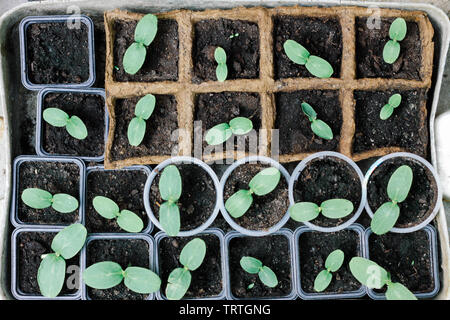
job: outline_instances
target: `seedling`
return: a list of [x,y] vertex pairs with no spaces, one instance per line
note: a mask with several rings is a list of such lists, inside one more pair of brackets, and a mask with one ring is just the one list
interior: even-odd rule
[[161,281],[158,275],[157,275],[152,271],[146,268],[129,266],[124,271],[118,263],[110,261],[104,261],[93,264],[83,272],[83,279],[87,286],[97,289],[108,289],[116,286],[124,280],[124,283],[127,288],[137,293],[144,294],[149,294],[157,291],[160,289]]
[[249,189],[247,190],[242,189],[233,194],[230,198],[226,201],[225,206],[226,209],[233,218],[238,218],[245,214],[250,207],[253,202],[253,194],[259,196],[263,196],[269,193],[275,189],[279,182],[280,178],[280,171],[274,167],[270,167],[265,169],[261,171],[253,177],[249,183]]
[[341,249],[337,249],[330,253],[326,259],[325,264],[325,269],[320,272],[316,277],[314,283],[314,290],[318,292],[322,292],[328,287],[331,282],[333,277],[332,272],[338,271],[342,265],[344,261],[344,253]]
[[215,59],[218,64],[216,68],[216,76],[218,81],[221,82],[225,81],[227,77],[228,73],[228,69],[226,64],[226,60],[227,58],[226,53],[224,49],[220,47],[216,47],[214,55]]
[[96,196],[93,200],[93,206],[97,213],[103,217],[107,219],[116,219],[117,224],[124,230],[128,232],[132,232],[136,233],[142,231],[144,225],[142,219],[137,215],[131,211],[125,209],[120,211],[118,205],[112,200],[106,197],[102,196]]
[[317,115],[316,111],[312,108],[312,106],[305,102],[304,101],[301,105],[303,113],[306,115],[311,123],[311,130],[318,136],[324,139],[329,140],[333,139],[333,133],[331,129],[328,124],[327,124],[323,121],[319,119],[317,119]]
[[152,14],[147,14],[138,22],[135,29],[134,38],[135,42],[131,44],[126,51],[123,57],[123,66],[125,71],[129,74],[134,75],[139,71],[143,64],[145,60],[147,51],[147,47],[152,43],[156,35],[157,31],[157,17]]
[[24,203],[28,206],[35,209],[43,209],[47,208],[51,206],[55,210],[61,213],[69,213],[75,211],[78,207],[78,200],[72,196],[67,194],[62,193],[58,193],[54,195],[47,191],[37,188],[26,188],[22,193],[21,198]]
[[352,202],[348,200],[344,199],[330,199],[322,202],[320,206],[314,203],[310,202],[300,202],[296,203],[289,209],[290,215],[292,219],[299,222],[303,222],[310,221],[316,219],[321,212],[325,217],[332,219],[337,219],[345,217],[353,211],[354,207]]
[[42,261],[41,262],[38,270],[37,279],[40,291],[43,296],[50,298],[56,297],[62,289],[64,283],[66,272],[66,260],[73,258],[82,248],[85,242],[87,231],[83,225],[79,224],[72,224],[57,233],[52,242],[51,247],[54,253],[45,254],[41,256]]
[[397,108],[400,104],[402,100],[402,97],[399,93],[392,95],[389,99],[387,104],[383,106],[383,107],[380,112],[380,118],[381,120],[385,120],[389,118],[392,114],[395,108]]
[[385,45],[383,51],[383,58],[385,62],[389,64],[393,64],[398,58],[400,53],[400,46],[399,41],[401,41],[405,38],[407,30],[407,26],[405,20],[402,18],[396,18],[392,23],[389,30],[389,34],[390,40]]
[[400,208],[398,204],[404,201],[408,195],[413,181],[413,173],[411,168],[406,165],[402,165],[394,171],[388,182],[387,191],[388,197],[392,200],[381,205],[375,212],[371,222],[371,228],[374,233],[379,235],[387,233],[395,224],[397,222],[400,212]]
[[294,40],[287,40],[283,45],[285,53],[291,61],[297,64],[301,65],[305,65],[306,69],[313,75],[319,78],[330,78],[333,73],[333,69],[329,62],[324,59],[314,55],[311,55],[308,50]]
[[231,39],[239,36],[239,33],[233,33],[235,34],[231,34],[229,38]]
[[251,120],[247,118],[243,117],[236,117],[229,121],[229,123],[222,123],[215,126],[210,129],[207,133],[205,137],[206,142],[210,145],[217,145],[221,144],[229,139],[233,134],[238,135],[244,135],[250,132],[253,128],[253,124]]
[[88,134],[87,128],[84,123],[79,117],[74,115],[70,117],[67,113],[62,110],[58,108],[48,108],[43,111],[43,118],[46,122],[55,127],[64,127],[71,136],[77,139],[82,140],[86,138]]
[[203,262],[206,254],[206,244],[201,238],[194,238],[185,245],[181,252],[179,260],[183,267],[174,269],[170,274],[168,278],[168,283],[166,289],[166,297],[170,300],[179,300],[184,297],[191,283],[191,272],[199,268]]
[[386,285],[387,285],[386,298],[388,300],[418,300],[410,290],[400,283],[392,282],[390,275],[386,270],[373,261],[360,257],[355,257],[351,259],[349,266],[351,272],[356,279],[364,285],[372,289],[380,289]]
[[131,146],[138,146],[142,141],[145,135],[146,129],[146,120],[148,120],[152,114],[154,110],[156,101],[155,96],[151,94],[148,94],[141,98],[140,98],[135,107],[135,117],[130,121],[127,132],[128,140]]
[[178,169],[175,165],[169,165],[162,171],[159,183],[159,187],[161,198],[166,201],[161,204],[159,211],[159,217],[162,228],[169,236],[176,236],[180,230],[180,214],[177,202],[181,196],[182,188],[182,182],[180,173]]
[[[245,256],[241,258],[240,263],[241,267],[247,272],[251,274],[257,274],[261,282],[268,287],[273,288],[278,285],[278,280],[276,274],[268,267],[263,265],[261,261],[255,258],[249,256]],[[250,289],[251,284],[248,288]]]

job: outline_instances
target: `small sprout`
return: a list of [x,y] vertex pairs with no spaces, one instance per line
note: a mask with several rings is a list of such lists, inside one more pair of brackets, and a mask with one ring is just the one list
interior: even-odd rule
[[66,260],[73,258],[83,247],[87,234],[86,228],[80,224],[72,224],[57,233],[52,242],[51,247],[53,253],[46,254],[42,256],[42,260],[38,269],[37,280],[41,294],[46,297],[53,298],[57,296],[62,289],[64,283],[66,272]]
[[250,290],[254,288],[255,284],[256,283],[250,283],[252,284],[248,285],[247,289]]
[[311,74],[319,78],[330,78],[333,73],[333,69],[329,62],[317,56],[310,54],[308,50],[294,40],[286,40],[283,46],[285,53],[291,61],[297,64],[304,65]]
[[316,277],[314,283],[314,290],[318,292],[322,292],[328,287],[332,280],[332,272],[337,272],[342,265],[344,261],[344,253],[341,249],[337,249],[330,253],[327,258],[325,262],[325,269],[320,272]]
[[225,81],[227,77],[228,73],[228,69],[226,64],[226,60],[227,58],[226,53],[224,49],[218,46],[215,50],[214,55],[215,59],[218,64],[216,68],[216,76],[218,81],[221,82]]
[[97,289],[108,289],[116,286],[124,280],[124,283],[127,288],[137,293],[144,294],[149,294],[157,291],[160,289],[161,281],[158,275],[157,275],[152,271],[148,269],[140,267],[134,267],[130,266],[123,270],[119,264],[111,261],[104,261],[93,264],[83,272],[83,279],[87,286]]
[[393,64],[398,58],[400,53],[400,46],[399,41],[401,41],[405,38],[407,30],[407,26],[405,20],[402,18],[396,18],[392,23],[389,30],[389,34],[390,40],[385,45],[383,51],[383,58],[385,62],[389,64]]
[[177,202],[181,196],[182,188],[182,182],[180,173],[178,169],[175,165],[169,165],[162,171],[159,183],[159,187],[161,198],[166,201],[162,203],[159,210],[159,216],[161,225],[164,231],[170,236],[176,236],[180,230],[180,214]]
[[324,139],[329,140],[333,139],[333,134],[331,128],[323,121],[319,119],[317,119],[317,115],[316,111],[312,108],[312,106],[305,102],[304,101],[301,105],[303,113],[306,115],[311,123],[311,130],[318,136]]
[[71,117],[65,112],[58,108],[48,108],[43,111],[43,119],[48,123],[53,126],[58,127],[64,127],[71,136],[77,139],[82,140],[86,138],[88,134],[87,128],[83,122],[79,117],[74,115]]
[[121,69],[117,66],[114,66],[114,69],[118,71]]
[[239,36],[239,33],[233,33],[235,34],[231,34],[229,38],[231,39]]
[[205,137],[206,142],[210,145],[217,145],[221,144],[229,139],[233,134],[238,135],[244,135],[250,132],[253,128],[253,124],[251,120],[247,118],[243,117],[237,117],[232,119],[229,123],[222,123],[215,126],[210,129],[207,133]]
[[127,132],[128,140],[131,146],[138,146],[142,141],[145,135],[146,129],[146,120],[148,120],[152,114],[154,110],[156,101],[155,96],[151,94],[147,94],[138,101],[135,107],[135,117],[130,121]]
[[96,196],[93,200],[93,206],[97,213],[98,213],[103,217],[107,219],[115,219],[120,228],[128,232],[136,233],[142,231],[143,227],[144,227],[142,219],[137,215],[131,211],[125,209],[121,211],[116,203],[112,200],[106,197],[102,196]]
[[352,202],[348,200],[344,199],[330,199],[322,202],[320,206],[314,203],[310,202],[299,202],[295,204],[289,209],[290,215],[292,219],[299,222],[303,222],[310,221],[316,219],[321,212],[325,217],[332,219],[337,219],[345,217],[353,211],[354,207]]
[[35,209],[43,209],[47,208],[51,206],[55,210],[61,213],[69,213],[75,211],[78,207],[78,200],[74,197],[68,194],[60,193],[53,195],[49,192],[38,188],[26,188],[22,193],[21,198],[24,203],[28,206]]
[[408,195],[413,181],[413,173],[411,168],[406,165],[402,165],[394,171],[388,182],[387,191],[388,197],[392,200],[381,205],[375,212],[371,222],[371,228],[374,233],[378,235],[385,234],[394,226],[398,219],[400,212],[398,204],[404,201]]
[[192,277],[190,272],[198,269],[203,262],[206,254],[206,244],[201,238],[195,238],[188,242],[182,250],[180,256],[180,262],[183,266],[183,268],[175,268],[170,274],[168,278],[168,283],[166,289],[166,297],[170,300],[179,300],[183,298],[190,286]]
[[255,258],[247,256],[241,257],[240,263],[241,267],[247,272],[251,274],[257,274],[261,282],[268,287],[273,288],[278,285],[278,280],[276,274],[268,267],[263,265],[261,261]]
[[391,281],[389,273],[383,268],[373,261],[360,257],[353,257],[350,262],[349,266],[352,274],[359,282],[371,289],[381,289],[385,285],[387,285],[386,298],[388,300],[417,300],[414,294],[402,284],[393,282]]
[[380,112],[380,118],[381,120],[385,120],[389,118],[392,114],[395,108],[397,108],[400,104],[402,100],[402,97],[399,93],[392,95],[389,99],[387,104],[383,106],[383,107]]
[[253,194],[260,196],[266,195],[275,189],[279,182],[281,174],[279,170],[273,167],[265,169],[261,171],[253,177],[249,183],[249,190],[244,190],[242,189],[233,194],[225,203],[225,207],[232,217],[238,218],[245,214],[250,207],[253,202]]

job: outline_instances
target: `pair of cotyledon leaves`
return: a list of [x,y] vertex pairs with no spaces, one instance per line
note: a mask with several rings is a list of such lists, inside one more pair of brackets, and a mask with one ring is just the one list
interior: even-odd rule
[[146,131],[146,120],[148,120],[154,111],[156,100],[155,96],[151,94],[148,94],[143,97],[139,99],[135,107],[135,111],[134,112],[135,116],[130,122],[128,126],[127,133],[128,140],[131,146],[136,146],[140,145],[145,135]]
[[75,211],[78,207],[78,200],[74,197],[70,195],[62,193],[58,193],[53,195],[48,191],[37,188],[27,188],[22,192],[21,199],[26,205],[35,209],[42,209],[46,208],[51,207],[55,210],[61,213],[69,213]]
[[392,64],[398,59],[400,52],[400,46],[399,41],[402,41],[405,37],[407,32],[407,28],[406,21],[402,18],[396,18],[392,23],[389,30],[389,35],[390,39],[385,45],[383,49],[383,58],[386,63]]
[[58,108],[48,108],[43,111],[43,119],[48,123],[53,126],[58,127],[65,127],[66,131],[73,137],[77,139],[82,140],[87,137],[88,133],[86,126],[82,120],[77,116],[74,115],[70,117],[66,112]]
[[208,130],[205,137],[206,142],[210,145],[217,145],[221,144],[229,139],[233,134],[238,135],[244,135],[250,132],[253,128],[253,124],[251,120],[245,117],[236,117],[229,121],[229,123],[222,123],[215,126]]
[[226,63],[227,58],[226,53],[224,49],[220,47],[216,47],[214,54],[214,57],[218,65],[217,64],[216,71],[216,76],[218,81],[221,82],[225,81],[227,77],[228,73],[228,69]]
[[159,183],[159,189],[161,198],[165,201],[161,205],[159,209],[159,219],[162,229],[170,236],[176,236],[180,231],[181,221],[179,208],[177,204],[178,201],[181,196],[182,188],[182,181],[180,173],[178,169],[175,165],[169,165],[162,171]]
[[268,287],[273,288],[278,285],[278,280],[276,274],[268,267],[263,265],[261,261],[253,257],[247,256],[241,257],[240,263],[241,267],[247,272],[251,274],[257,274],[261,282]]

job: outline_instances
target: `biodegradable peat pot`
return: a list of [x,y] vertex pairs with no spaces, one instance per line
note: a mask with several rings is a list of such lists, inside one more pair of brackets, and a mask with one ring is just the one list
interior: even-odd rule
[[165,291],[168,277],[172,270],[182,266],[179,259],[182,250],[187,243],[195,238],[199,238],[205,241],[206,245],[206,255],[204,260],[199,268],[191,272],[192,278],[191,284],[183,299],[188,300],[220,300],[225,298],[225,290],[227,274],[225,270],[225,247],[223,230],[215,228],[210,228],[194,236],[186,237],[169,237],[163,232],[158,232],[155,237],[156,252],[155,253],[155,268],[156,272],[161,278],[163,284],[160,291],[156,292],[156,298],[160,300],[166,300]]
[[[19,156],[14,160],[13,167],[13,189],[11,207],[11,223],[16,227],[22,227],[26,225],[59,226],[66,226],[78,222],[82,223],[84,219],[85,165],[80,159],[64,157],[51,157]],[[69,213],[61,213],[51,208],[41,209],[34,209],[26,205],[20,198],[23,191],[28,188],[40,188],[49,192],[53,195],[57,193],[65,193],[75,197],[78,201],[79,205],[76,211]]]
[[374,212],[384,203],[390,201],[387,192],[387,185],[392,174],[396,169],[402,165],[406,165],[410,166],[413,172],[413,180],[411,188],[405,200],[398,204],[400,208],[400,214],[395,226],[389,231],[403,233],[412,232],[421,229],[432,221],[438,212],[442,204],[442,189],[440,186],[439,177],[436,171],[429,162],[420,157],[410,153],[393,153],[380,158],[373,164],[367,172],[364,181],[364,186],[367,191],[367,200],[365,206],[367,212],[373,219]]

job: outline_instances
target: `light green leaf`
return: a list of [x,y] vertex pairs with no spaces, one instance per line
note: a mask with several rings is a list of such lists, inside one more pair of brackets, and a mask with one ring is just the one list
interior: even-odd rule
[[131,211],[123,209],[120,213],[120,214],[117,218],[117,222],[120,227],[124,230],[128,232],[135,233],[141,232],[144,227],[144,225],[142,219],[137,215]]
[[61,255],[66,260],[70,259],[76,255],[80,251],[84,245],[87,235],[87,231],[85,227],[78,223],[77,224],[73,224],[66,227],[62,230],[57,233],[52,242],[51,247],[54,252]]
[[253,201],[253,198],[249,190],[240,190],[235,193],[226,201],[225,206],[226,209],[231,216],[235,218],[238,218],[245,214],[250,207]]
[[265,266],[263,266],[260,270],[258,274],[259,277],[262,282],[267,286],[271,288],[273,288],[277,286],[278,284],[278,280],[276,275],[269,267]]
[[384,105],[380,112],[380,119],[383,120],[387,120],[392,114],[394,110],[394,108],[389,104],[385,104],[387,105]]
[[261,171],[253,177],[249,183],[250,190],[260,197],[267,194],[274,190],[278,184],[280,180],[281,174],[277,168],[273,167],[269,167]]
[[86,127],[84,123],[80,118],[76,116],[72,116],[68,121],[66,125],[66,129],[69,134],[73,137],[77,139],[82,140],[86,138],[88,134],[87,128]]
[[74,211],[78,208],[79,204],[77,199],[76,198],[72,196],[67,194],[59,193],[60,194],[55,194],[53,197],[52,208],[61,213],[69,213]]
[[330,199],[330,200],[323,201],[321,205],[322,213],[325,217],[333,219],[337,219],[342,218],[348,215],[353,212],[354,207],[352,202],[348,200],[344,199]]
[[300,203],[295,203],[289,210],[291,218],[296,221],[301,222],[311,221],[312,220],[318,217],[320,213],[319,207],[317,204],[310,202],[298,202]]
[[396,18],[392,23],[389,30],[389,35],[392,40],[402,41],[405,37],[407,32],[407,28],[406,21],[402,18]]
[[305,65],[308,71],[315,76],[319,78],[330,78],[334,71],[333,70],[332,66],[324,59],[317,56],[311,55],[310,55]]
[[181,252],[180,257],[180,261],[183,266],[187,268],[191,271],[198,269],[202,263],[206,254],[206,246],[205,241],[199,238],[195,238],[188,242],[184,247]]
[[417,300],[417,297],[406,287],[403,284],[399,283],[390,283],[387,288],[386,295],[386,299],[389,300]]
[[397,59],[399,57],[400,51],[400,45],[397,41],[389,40],[385,45],[383,51],[383,58],[385,62],[389,64],[393,64]]
[[308,118],[311,122],[317,118],[317,114],[316,112],[311,105],[305,102],[303,102],[302,101],[301,106],[303,112]]
[[327,125],[324,121],[317,119],[312,122],[311,123],[311,128],[314,133],[318,136],[324,139],[329,140],[333,139],[333,134],[331,129],[328,124]]
[[180,214],[178,206],[174,203],[165,202],[160,206],[159,213],[159,217],[161,226],[166,233],[170,236],[177,236],[180,231],[180,224],[181,226],[180,218]]
[[409,192],[412,185],[413,177],[413,173],[411,168],[406,165],[402,165],[394,171],[389,180],[387,188],[387,193],[390,199],[395,202],[403,202],[407,197]]
[[131,44],[129,48],[126,51],[123,57],[123,66],[125,71],[129,74],[133,75],[137,73],[140,69],[144,63],[146,56],[146,49],[144,45],[139,43],[135,43]]
[[335,272],[339,270],[339,269],[342,265],[344,261],[345,256],[343,251],[339,249],[337,249],[330,253],[327,258],[325,262],[325,267],[331,272]]
[[123,270],[119,264],[111,261],[102,261],[94,264],[87,268],[83,273],[83,279],[87,286],[97,289],[108,289],[120,284],[123,278]]
[[378,208],[373,217],[371,223],[371,228],[374,233],[378,235],[384,234],[391,230],[395,224],[399,216],[400,208],[395,204],[391,202],[386,202]]
[[229,123],[230,127],[233,133],[233,134],[240,135],[244,135],[250,132],[253,128],[253,124],[251,120],[247,118],[243,117],[237,117],[229,121]]
[[134,117],[130,122],[128,126],[127,133],[128,140],[130,145],[135,146],[136,146],[140,145],[145,135],[146,131],[146,124],[145,120],[142,119],[137,117]]
[[218,64],[216,68],[216,76],[218,81],[221,82],[225,81],[227,77],[228,73],[228,69],[226,64]]
[[240,263],[241,267],[247,272],[251,274],[257,274],[263,266],[262,262],[259,260],[255,258],[249,256],[245,256],[241,258]]
[[224,49],[220,47],[218,47],[215,49],[214,56],[215,59],[218,64],[225,64],[227,59],[226,53]]
[[368,287],[374,289],[381,289],[385,285],[389,278],[386,270],[374,262],[370,260],[360,257],[353,257],[349,264],[350,270],[353,275],[359,282]]
[[151,94],[148,94],[141,98],[140,98],[135,107],[135,116],[143,119],[146,120],[150,117],[154,110],[155,106],[156,100],[155,96]]
[[209,130],[208,131],[205,136],[205,141],[210,145],[217,145],[221,144],[226,141],[231,137],[233,133],[231,128],[230,127],[227,123],[222,123],[213,127]]
[[28,206],[35,209],[42,209],[50,207],[52,204],[52,194],[47,191],[37,188],[26,188],[22,193],[21,198],[24,203]]
[[328,287],[332,280],[332,274],[326,270],[322,270],[316,277],[314,283],[314,290],[317,292],[321,292],[325,290]]
[[190,285],[191,281],[191,275],[190,271],[183,268],[175,268],[170,274],[168,278],[168,283],[166,289],[166,297],[170,300],[179,300],[184,297]]
[[120,210],[117,204],[112,200],[106,197],[102,196],[96,196],[93,200],[93,206],[97,213],[101,215],[103,217],[107,219],[111,219],[115,218],[119,215],[120,211]]
[[180,198],[182,190],[182,181],[180,173],[178,169],[175,165],[170,165],[165,167],[161,175],[159,182],[159,188],[161,197],[163,200],[175,202]]
[[388,103],[394,108],[398,107],[400,104],[402,100],[402,96],[401,95],[397,93],[397,94],[392,95],[389,99]]
[[156,16],[152,14],[147,14],[140,19],[136,26],[134,36],[136,42],[144,44],[146,46],[150,45],[154,39],[157,33],[157,28],[158,20]]
[[306,64],[310,55],[309,51],[306,49],[301,45],[295,41],[293,40],[286,40],[283,45],[284,49],[285,52],[289,59],[295,63],[302,65]]
[[58,127],[64,127],[69,119],[69,115],[65,112],[62,110],[58,108],[48,108],[43,111],[43,119],[48,123],[53,126]]
[[61,257],[54,254],[47,254],[41,262],[39,267],[37,276],[37,280],[41,294],[46,297],[51,298],[57,297],[63,287],[65,278],[66,270],[66,264],[65,260]]
[[147,294],[155,292],[159,290],[161,283],[161,279],[151,270],[140,267],[128,267],[125,271],[124,279],[124,283],[126,287],[135,292],[143,294]]

